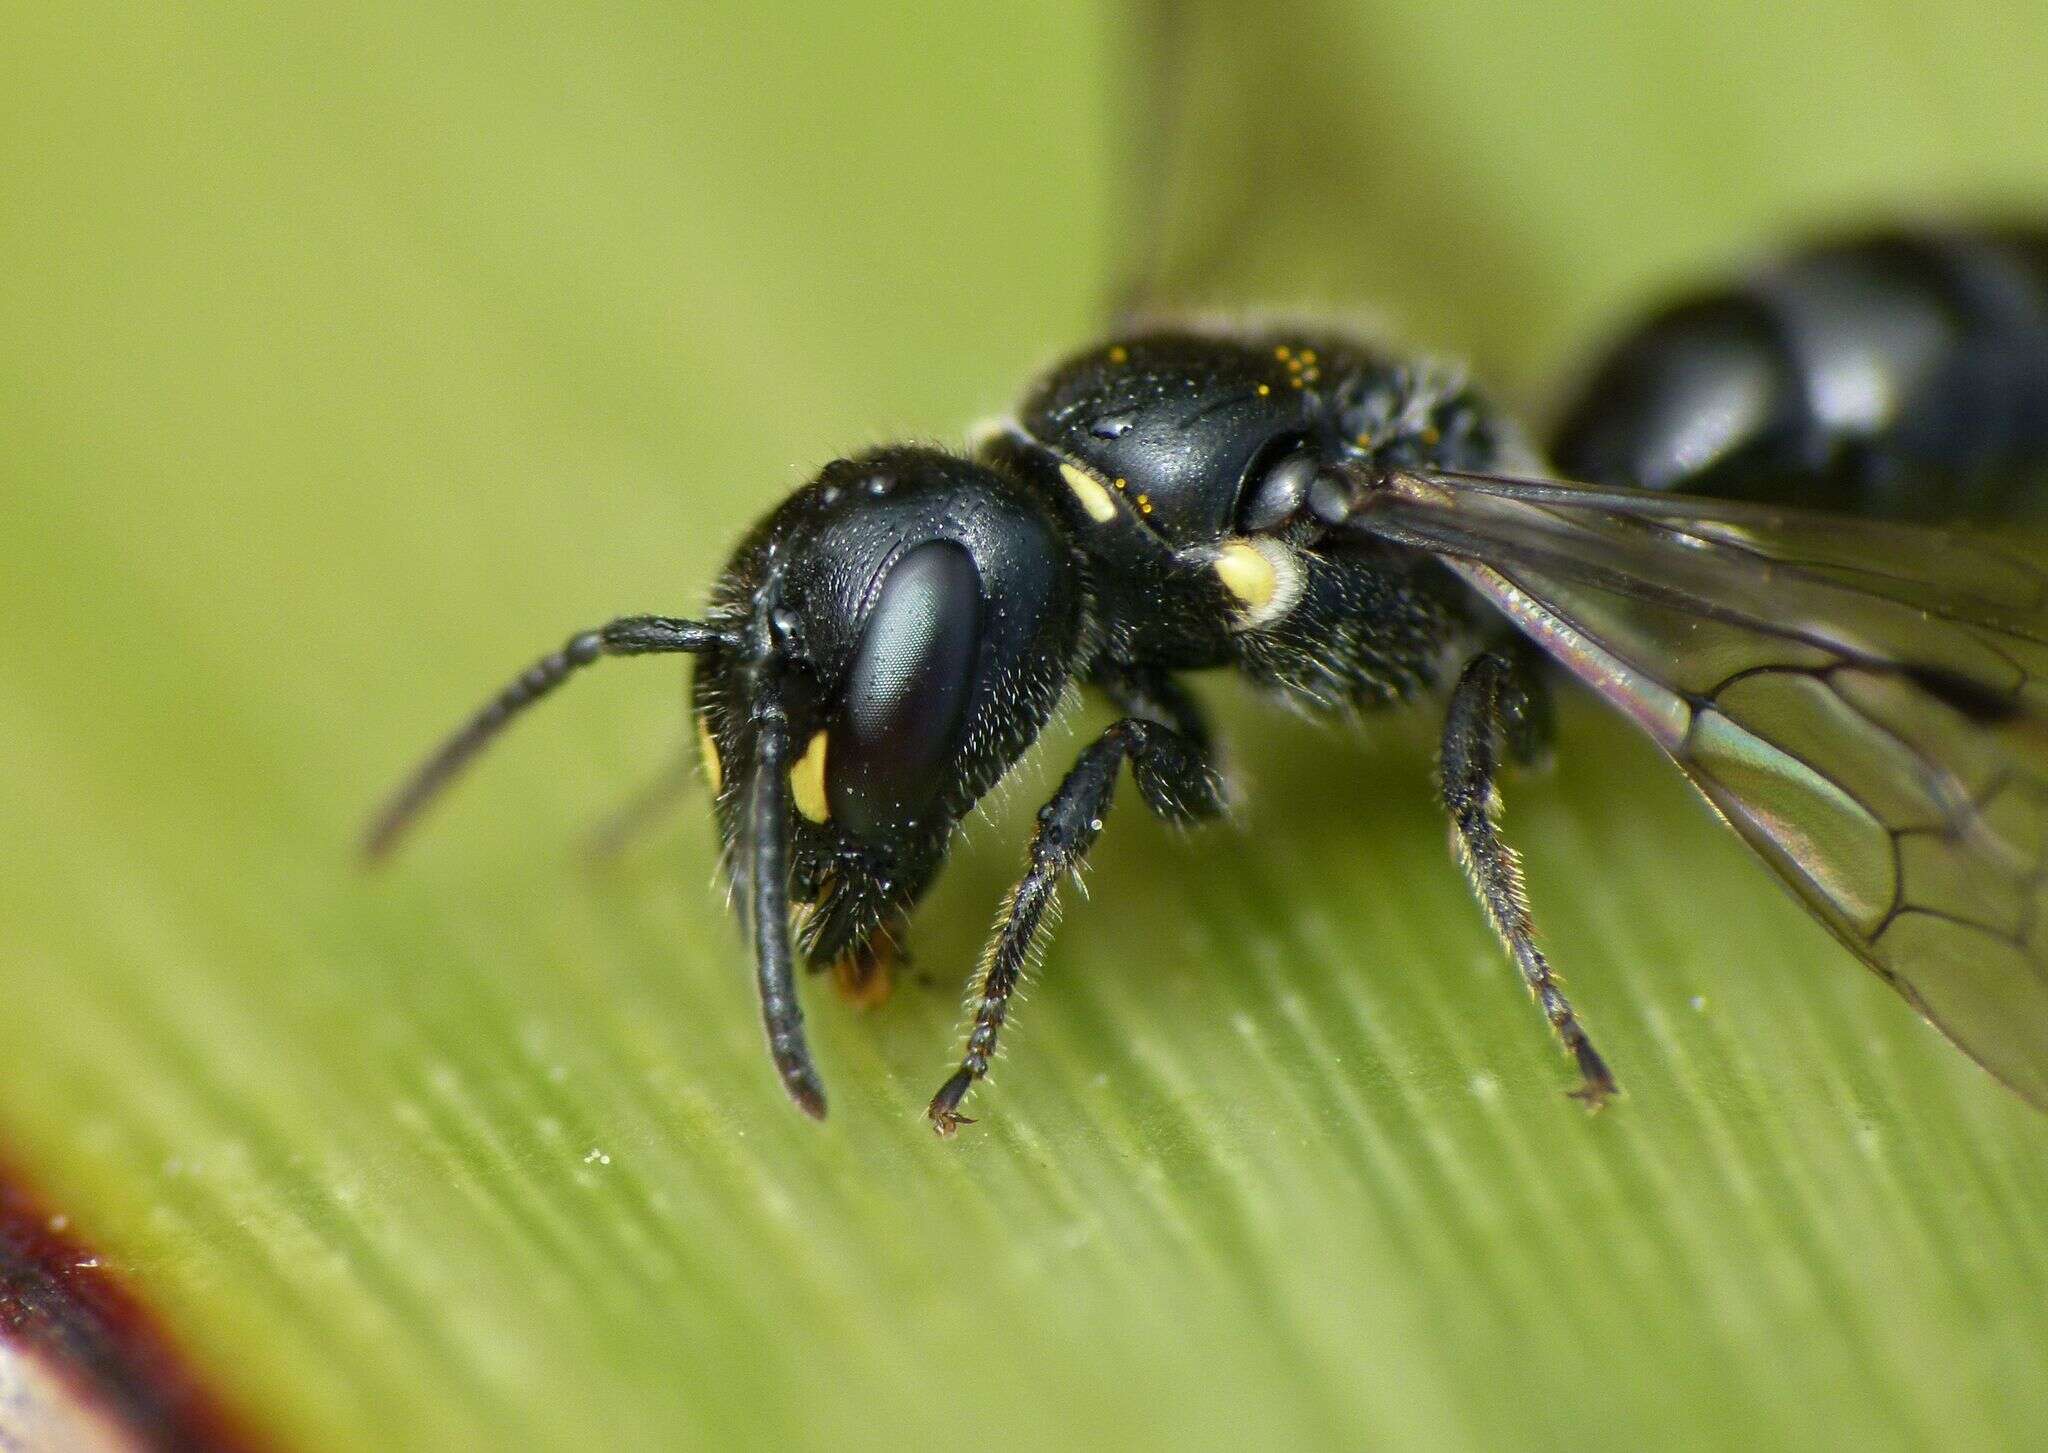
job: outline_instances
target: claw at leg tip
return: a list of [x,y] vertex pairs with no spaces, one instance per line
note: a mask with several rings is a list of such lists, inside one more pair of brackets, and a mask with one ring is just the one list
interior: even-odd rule
[[976,1123],[973,1119],[958,1113],[957,1107],[972,1086],[973,1078],[970,1072],[964,1068],[948,1079],[926,1108],[936,1134],[943,1138],[952,1136],[961,1125]]
[[1566,1092],[1569,1097],[1579,1101],[1590,1114],[1598,1113],[1617,1091],[1617,1087],[1611,1083],[1588,1082]]
[[827,1118],[827,1100],[821,1084],[815,1077],[806,1077],[786,1081],[787,1092],[798,1108],[815,1120],[822,1121]]

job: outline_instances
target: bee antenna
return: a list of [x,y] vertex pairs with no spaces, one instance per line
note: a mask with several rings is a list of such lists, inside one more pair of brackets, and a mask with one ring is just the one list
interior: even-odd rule
[[746,841],[737,861],[747,878],[741,897],[747,908],[755,954],[760,1002],[772,1059],[789,1095],[804,1112],[819,1120],[826,1116],[826,1096],[807,1047],[795,987],[789,915],[790,823],[793,807],[788,777],[792,737],[785,712],[773,697],[757,697],[752,712],[755,738],[752,771],[743,810]]
[[524,710],[555,689],[572,674],[604,656],[710,652],[737,648],[739,639],[723,629],[688,620],[654,616],[621,617],[597,629],[576,634],[560,648],[535,662],[453,733],[406,778],[371,820],[361,839],[361,856],[373,864],[386,858],[427,807]]

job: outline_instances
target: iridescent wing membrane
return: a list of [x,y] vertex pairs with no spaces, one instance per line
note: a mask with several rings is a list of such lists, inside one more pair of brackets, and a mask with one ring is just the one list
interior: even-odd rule
[[1645,730],[1834,934],[1971,1056],[2035,1104],[2048,1107],[2048,735],[2048,575],[2001,540],[1968,530],[1938,530],[1714,500],[1493,476],[1401,475],[1364,489],[1353,526],[1380,538],[1435,553],[1552,656]]
[[1502,312],[1502,299],[1541,290],[1507,203],[1416,128],[1413,91],[1393,92],[1386,83],[1413,41],[1388,7],[1320,0],[1263,8],[1232,0],[1124,0],[1114,53],[1131,58],[1115,92],[1116,166],[1108,215],[1113,272],[1108,309],[1120,328],[1144,320],[1263,305],[1316,313],[1359,309],[1444,346],[1465,346]]

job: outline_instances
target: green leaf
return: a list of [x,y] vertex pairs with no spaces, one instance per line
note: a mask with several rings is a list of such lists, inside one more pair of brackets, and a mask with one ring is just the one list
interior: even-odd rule
[[[112,0],[18,15],[0,72],[0,745],[0,959],[7,1004],[0,1149],[161,1313],[223,1393],[294,1446],[2030,1446],[2048,1434],[2048,1125],[1950,1049],[1813,926],[1647,748],[1588,705],[1567,713],[1562,769],[1507,798],[1552,951],[1628,1094],[1591,1119],[1449,861],[1431,787],[1427,713],[1360,732],[1303,726],[1216,688],[1251,804],[1241,825],[1174,840],[1126,802],[1069,912],[970,1131],[939,1144],[919,1113],[957,1051],[957,992],[1070,731],[1062,730],[956,858],[915,940],[916,973],[872,1015],[809,986],[810,1023],[835,1110],[822,1128],[790,1111],[765,1064],[742,947],[711,879],[714,840],[695,808],[606,873],[577,866],[578,831],[688,745],[673,664],[608,665],[517,734],[391,871],[369,881],[348,860],[359,818],[410,756],[538,650],[622,610],[689,611],[746,523],[826,457],[884,436],[951,437],[1089,330],[1120,201],[1105,154],[1120,66],[1113,27],[1083,4],[902,13],[887,7],[169,7]],[[1383,131],[1385,225],[1360,238],[1397,320],[1536,399],[1648,287],[1727,259],[1784,223],[1900,200],[2006,197],[2043,175],[2043,26],[2020,6],[1979,7],[1969,27],[1887,6],[1497,7],[1461,0],[1362,24],[1356,82]]]

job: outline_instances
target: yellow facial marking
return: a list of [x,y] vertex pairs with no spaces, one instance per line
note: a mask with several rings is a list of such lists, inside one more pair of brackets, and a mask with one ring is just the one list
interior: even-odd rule
[[825,788],[825,775],[827,752],[827,733],[819,730],[811,739],[802,757],[790,768],[789,777],[792,796],[799,811],[811,821],[822,824],[829,820],[829,809]]
[[1277,575],[1273,565],[1256,547],[1244,541],[1235,541],[1223,547],[1213,563],[1213,568],[1224,585],[1248,610],[1256,612],[1270,604],[1278,589]]
[[722,763],[717,746],[706,719],[700,714],[696,722],[703,768],[712,794],[715,798],[722,792],[723,782]]
[[1099,523],[1108,523],[1116,517],[1116,506],[1107,489],[1089,473],[1074,464],[1063,461],[1060,466],[1061,476],[1091,518]]
[[1261,383],[1256,386],[1256,391],[1258,396],[1263,397],[1269,396],[1271,392],[1270,384]]
[[1110,362],[1120,365],[1128,361],[1128,350],[1119,344],[1110,348],[1107,355]]

